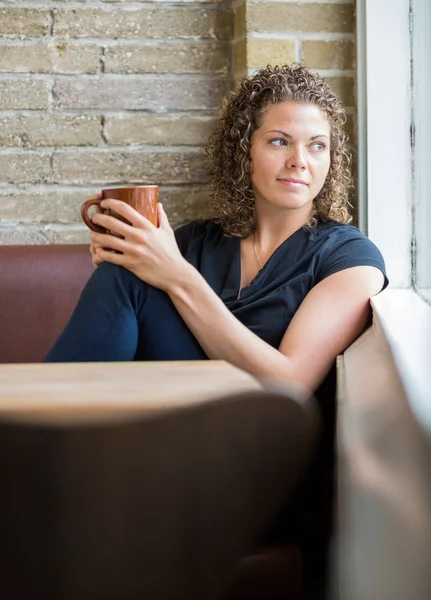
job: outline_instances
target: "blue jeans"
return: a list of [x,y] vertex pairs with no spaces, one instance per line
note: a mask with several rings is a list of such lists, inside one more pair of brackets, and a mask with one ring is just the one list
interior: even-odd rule
[[45,362],[131,361],[168,360],[203,360],[208,358],[176,309],[168,295],[164,292],[142,281],[125,268],[108,263],[102,263],[91,276],[66,327],[46,357]]

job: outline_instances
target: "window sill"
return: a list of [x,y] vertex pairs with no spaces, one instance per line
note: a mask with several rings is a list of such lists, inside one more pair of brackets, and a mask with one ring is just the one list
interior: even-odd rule
[[385,336],[412,412],[422,428],[431,434],[431,307],[413,290],[389,289],[372,298],[373,318],[374,326]]

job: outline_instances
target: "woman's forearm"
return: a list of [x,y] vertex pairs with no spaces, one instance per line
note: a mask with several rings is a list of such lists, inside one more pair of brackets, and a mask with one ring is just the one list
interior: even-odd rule
[[291,363],[288,358],[254,334],[232,314],[196,269],[188,264],[180,282],[168,290],[171,300],[209,358],[225,360],[234,365],[258,377],[266,377],[294,381],[295,379]]

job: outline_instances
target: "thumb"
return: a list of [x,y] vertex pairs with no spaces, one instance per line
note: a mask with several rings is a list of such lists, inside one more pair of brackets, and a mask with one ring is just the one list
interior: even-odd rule
[[162,204],[158,202],[157,206],[158,216],[159,227],[166,229],[166,228],[170,228],[170,224],[167,216]]

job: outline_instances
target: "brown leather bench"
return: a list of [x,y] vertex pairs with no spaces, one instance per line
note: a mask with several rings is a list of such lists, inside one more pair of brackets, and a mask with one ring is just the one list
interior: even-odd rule
[[0,363],[18,363],[41,362],[64,327],[79,297],[81,291],[94,269],[92,265],[88,245],[35,245],[33,246],[0,246]]
[[[93,270],[88,245],[55,245],[35,246],[0,246],[0,363],[25,363],[42,361],[69,318],[81,291]],[[303,582],[301,553],[296,543],[287,543],[285,539],[280,539],[277,544],[266,544],[241,560],[237,572],[237,577],[232,589],[231,599],[287,600],[300,597]],[[317,515],[316,528],[321,529],[317,522],[320,518],[324,523],[323,531],[327,529],[328,502],[322,516]],[[332,480],[328,472],[322,476],[326,497]],[[325,597],[320,586],[317,595],[312,598]],[[312,521],[311,530],[316,525]],[[331,384],[328,389],[334,390]],[[319,491],[315,490],[318,498]]]

